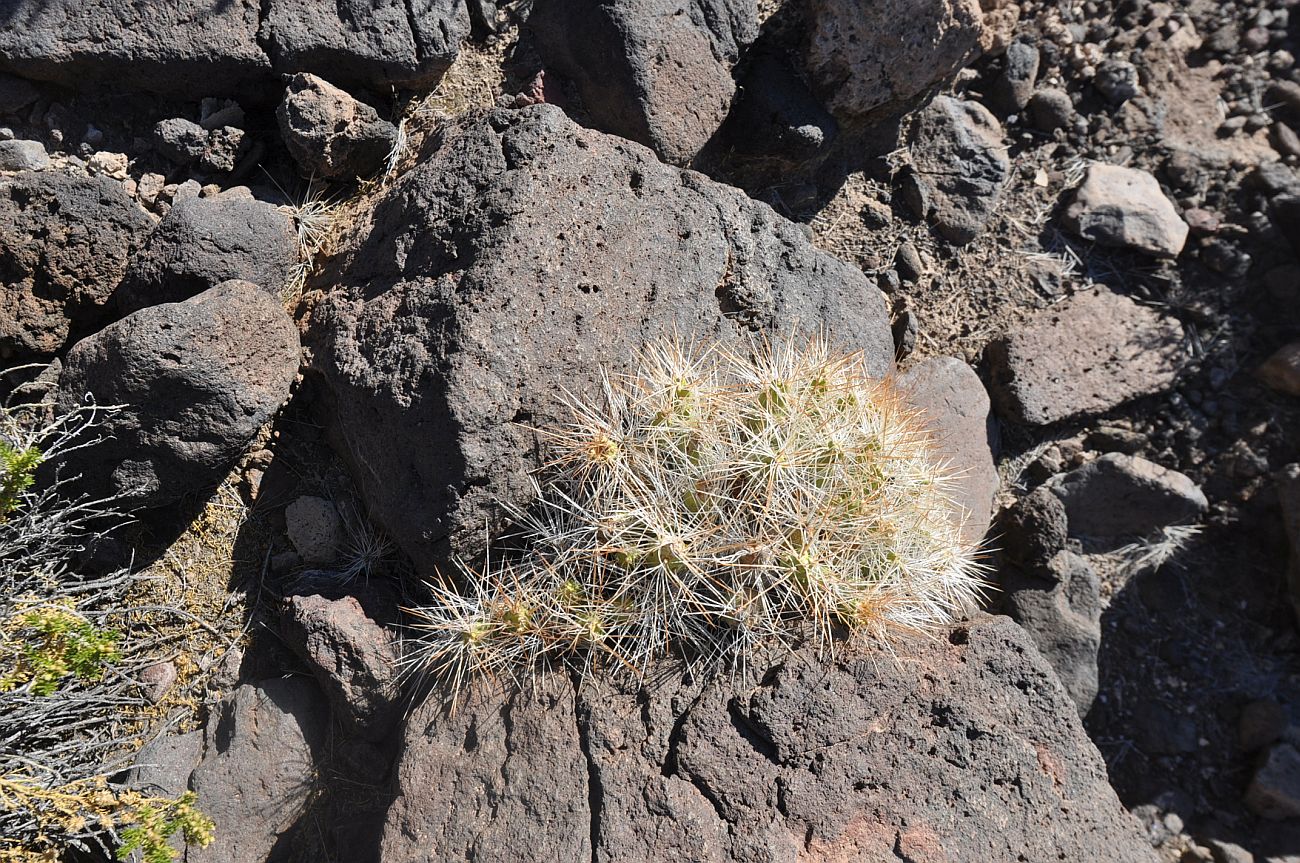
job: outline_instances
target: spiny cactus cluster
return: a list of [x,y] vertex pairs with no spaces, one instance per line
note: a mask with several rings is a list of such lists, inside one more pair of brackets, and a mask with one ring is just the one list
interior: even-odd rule
[[408,661],[460,689],[474,675],[515,677],[560,658],[588,670],[601,663],[640,672],[660,657],[740,662],[760,640],[810,637],[827,646],[839,631],[885,640],[893,629],[925,630],[967,610],[983,588],[977,550],[964,541],[950,492],[953,473],[937,461],[921,419],[887,382],[871,378],[860,354],[838,355],[822,339],[758,346],[749,354],[662,342],[644,351],[633,375],[607,380],[599,403],[570,400],[574,420],[565,427],[539,430],[555,457],[540,474],[535,507],[517,515],[520,527],[510,544],[527,550],[431,587],[432,603],[412,611],[422,635]]

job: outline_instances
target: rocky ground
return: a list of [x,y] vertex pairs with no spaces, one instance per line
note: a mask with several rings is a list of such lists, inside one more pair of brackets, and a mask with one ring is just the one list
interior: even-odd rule
[[[162,718],[127,780],[173,795],[194,790],[218,837],[192,860],[935,860],[1300,860],[1300,68],[1300,10],[1293,1],[734,0],[489,3],[172,2],[146,16],[132,3],[50,0],[0,8],[0,361],[9,402],[116,404],[106,444],[73,455],[88,490],[138,509],[140,523],[97,552],[183,587],[209,640],[142,679]],[[454,555],[472,559],[509,520],[501,504],[526,505],[543,452],[530,428],[564,419],[557,391],[591,392],[650,338],[673,329],[726,343],[814,328],[856,350],[929,413],[942,451],[966,472],[958,491],[998,589],[983,612],[931,639],[904,639],[886,653],[766,655],[744,674],[708,680],[668,670],[647,683],[548,675],[525,693],[476,687],[454,711],[399,676],[405,607]]]

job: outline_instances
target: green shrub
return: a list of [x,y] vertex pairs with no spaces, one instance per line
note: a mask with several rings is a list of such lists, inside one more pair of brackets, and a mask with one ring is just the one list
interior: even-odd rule
[[30,446],[19,449],[0,438],[0,520],[4,519],[18,506],[22,499],[22,494],[34,484],[36,469],[42,460],[42,454],[38,447]]

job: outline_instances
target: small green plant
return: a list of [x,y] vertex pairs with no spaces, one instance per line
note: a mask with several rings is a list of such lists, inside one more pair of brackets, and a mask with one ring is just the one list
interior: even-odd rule
[[112,785],[103,774],[49,787],[26,777],[0,775],[0,811],[31,813],[34,838],[26,840],[0,835],[0,862],[5,863],[53,863],[61,858],[54,837],[84,835],[89,831],[115,831],[120,839],[116,854],[118,860],[127,860],[137,851],[146,863],[169,863],[180,856],[168,841],[178,833],[187,845],[205,847],[212,842],[215,830],[214,822],[197,809],[197,794],[188,791],[174,799],[150,796],[134,790]]
[[175,800],[148,798],[136,804],[131,814],[135,823],[120,830],[121,844],[115,854],[119,860],[128,860],[132,853],[138,851],[145,863],[170,863],[178,857],[177,850],[170,846],[169,841],[178,831],[187,845],[208,846],[214,838],[214,823],[196,808],[197,796],[188,790]]
[[99,681],[107,667],[121,658],[117,647],[119,633],[112,630],[100,630],[73,609],[70,602],[50,602],[19,611],[0,624],[0,657],[10,669],[0,675],[0,691],[8,691],[27,684],[32,694],[44,697],[55,693],[66,680]]
[[17,448],[0,438],[0,522],[19,506],[24,492],[31,488],[35,480],[35,472],[42,459],[42,454],[39,448],[35,446]]
[[574,420],[564,427],[538,430],[555,456],[542,472],[535,508],[516,515],[522,528],[510,541],[527,552],[431,585],[432,603],[412,610],[421,637],[407,662],[460,688],[474,675],[514,675],[551,659],[578,660],[584,670],[599,662],[640,672],[663,656],[742,663],[758,641],[808,638],[828,647],[840,632],[885,641],[897,630],[925,630],[949,621],[970,608],[984,586],[976,548],[962,539],[960,510],[949,495],[954,473],[937,460],[922,419],[887,382],[872,378],[861,354],[837,354],[821,339],[755,346],[751,354],[656,343],[640,357],[635,374],[606,381],[600,404],[570,399]]

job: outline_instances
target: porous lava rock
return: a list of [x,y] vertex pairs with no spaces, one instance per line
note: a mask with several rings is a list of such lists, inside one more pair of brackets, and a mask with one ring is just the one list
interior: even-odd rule
[[1159,392],[1173,384],[1186,360],[1181,326],[1176,319],[1101,287],[1080,293],[1033,315],[1013,331],[991,343],[986,350],[990,371],[990,387],[1000,414],[1013,421],[1039,425],[1108,410],[1135,398]]
[[742,52],[758,35],[757,5],[753,0],[606,0],[597,4],[580,0],[550,0],[536,5],[527,23],[546,66],[573,82],[595,127],[646,144],[670,164],[689,165],[726,118],[737,89],[731,73]]
[[1049,481],[1048,486],[1062,501],[1067,515],[1070,535],[1104,541],[1117,541],[1125,537],[1140,537],[1166,526],[1194,521],[1208,509],[1208,502],[1202,490],[1187,476],[1140,457],[1117,453],[1109,453]]
[[380,168],[397,138],[397,127],[380,118],[374,108],[317,76],[303,73],[291,77],[284,99],[277,110],[277,121],[285,143],[303,175],[309,177],[353,179],[360,175],[372,173]]
[[189,847],[184,858],[195,863],[243,863],[266,860],[283,836],[295,825],[314,797],[318,765],[326,739],[328,710],[313,680],[301,677],[266,680],[260,684],[243,684],[214,707],[203,733],[203,755],[189,778],[188,787],[198,795],[202,811],[213,820],[218,839],[204,848]]
[[340,83],[382,91],[393,86],[432,87],[451,64],[470,25],[465,5],[461,0],[313,0],[171,0],[165,3],[142,3],[135,0],[13,0],[0,6],[0,69],[31,79],[54,82],[76,89],[130,89],[196,98],[242,92],[263,102],[276,76],[303,71],[319,72]]
[[840,346],[862,348],[874,373],[891,371],[893,346],[881,293],[860,271],[813,248],[800,228],[735,190],[663,163],[641,145],[577,126],[553,105],[538,105],[467,122],[436,154],[392,185],[367,219],[357,224],[312,284],[322,289],[307,320],[311,370],[319,375],[333,404],[327,409],[337,449],[350,464],[372,514],[420,567],[434,566],[453,552],[480,551],[485,532],[504,528],[503,502],[525,506],[532,498],[530,473],[545,461],[535,426],[557,426],[571,419],[563,394],[595,399],[603,371],[622,373],[648,340],[672,334],[733,345],[754,334],[785,334],[822,329]]
[[282,290],[299,255],[297,237],[291,217],[269,203],[228,193],[214,197],[186,199],[174,205],[131,261],[126,274],[112,299],[119,313],[130,313],[155,304],[179,302],[231,279],[254,283],[272,295]]
[[979,0],[812,0],[808,7],[809,31],[804,55],[806,68],[815,90],[836,118],[850,122],[904,106],[959,70],[979,54],[984,21]]
[[1010,164],[1001,126],[991,112],[978,103],[940,95],[917,114],[908,136],[911,164],[904,183],[904,196],[914,214],[930,223],[941,236],[956,244],[970,243],[982,231],[997,205],[1009,178]]
[[54,172],[26,172],[0,178],[0,361],[48,358],[102,322],[105,305],[126,272],[129,258],[152,229],[153,222],[125,193],[120,184],[105,176],[77,177]]
[[689,859],[702,861],[917,860],[1088,859],[1099,856],[1124,863],[1153,863],[1156,858],[1107,782],[1106,766],[1084,732],[1072,703],[1024,631],[1006,618],[981,617],[928,638],[901,638],[890,653],[879,647],[843,648],[830,658],[805,647],[757,662],[744,680],[725,674],[689,682],[662,674],[644,688],[594,675],[579,686],[562,674],[547,674],[525,690],[503,693],[486,686],[462,695],[453,712],[438,698],[428,699],[408,720],[398,762],[396,795],[383,830],[380,859],[426,861],[469,859],[496,861]]
[[120,408],[104,416],[99,432],[106,438],[92,449],[72,453],[68,475],[81,474],[83,487],[97,497],[120,495],[124,507],[156,507],[176,502],[188,494],[216,484],[263,425],[286,399],[299,367],[300,350],[297,330],[277,299],[250,283],[231,280],[184,302],[153,306],[132,314],[79,342],[69,351],[54,395],[58,413],[65,415],[89,403]]

